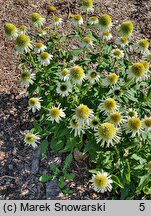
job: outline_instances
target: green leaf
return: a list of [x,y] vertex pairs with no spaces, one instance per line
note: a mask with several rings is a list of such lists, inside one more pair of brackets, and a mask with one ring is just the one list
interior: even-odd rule
[[74,49],[70,51],[69,54],[70,55],[73,57],[78,56],[81,54],[82,54],[83,50],[79,49]]
[[72,154],[69,154],[66,158],[64,162],[65,166],[64,164],[63,172],[68,168],[69,168],[73,159],[73,158]]
[[97,169],[92,169],[88,171],[93,174],[98,174],[98,171],[100,171],[100,168],[95,168]]
[[151,176],[150,175],[149,173],[145,175],[140,178],[140,180],[137,190],[137,192],[143,189],[145,185],[146,186],[147,185],[149,181]]
[[53,136],[52,140],[51,141],[51,149],[56,152],[62,149],[64,145],[64,139],[58,139]]
[[65,185],[64,176],[62,176],[59,178],[58,185],[61,189],[65,187]]
[[51,163],[50,166],[50,170],[52,171],[53,175],[52,175],[54,179],[60,172],[61,172],[58,168],[56,164],[55,163]]
[[38,123],[35,119],[33,123],[35,131],[39,133],[43,132],[42,131],[42,127],[41,129],[40,123],[39,125]]
[[49,144],[47,140],[44,140],[41,144],[41,153],[42,157],[44,157],[47,149],[48,148],[48,144]]
[[64,194],[65,194],[69,195],[73,193],[74,191],[71,189],[65,188],[67,189],[64,189],[62,190]]
[[47,174],[40,176],[39,181],[44,182],[42,183],[50,181],[52,178],[52,176]]
[[112,175],[111,177],[114,183],[121,188],[124,188],[124,186],[121,182],[119,178],[115,175]]
[[69,180],[71,180],[75,178],[75,173],[70,173],[64,172],[64,177]]

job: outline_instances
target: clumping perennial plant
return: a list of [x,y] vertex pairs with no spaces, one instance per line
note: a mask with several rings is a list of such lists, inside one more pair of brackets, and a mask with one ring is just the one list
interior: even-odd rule
[[[34,27],[34,33],[24,25],[17,28],[14,24],[8,23],[4,25],[4,33],[7,39],[14,40],[14,46],[20,60],[19,68],[20,72],[20,82],[25,89],[29,97],[27,107],[33,116],[33,129],[27,132],[24,139],[25,144],[34,148],[40,147],[42,157],[45,157],[47,151],[60,152],[67,155],[64,163],[64,168],[61,170],[54,164],[49,165],[54,174],[41,175],[40,181],[45,182],[51,179],[57,178],[61,189],[65,193],[70,193],[71,190],[65,190],[66,180],[70,181],[74,178],[75,174],[68,171],[73,158],[85,158],[90,168],[89,172],[92,173],[91,186],[97,193],[112,192],[112,198],[116,199],[117,194],[120,199],[134,199],[135,197],[143,199],[148,199],[151,192],[151,119],[150,115],[151,109],[151,83],[150,74],[151,53],[149,49],[149,39],[142,39],[135,42],[132,41],[134,26],[130,20],[123,21],[117,28],[116,35],[112,37],[112,29],[115,25],[109,14],[100,14],[99,19],[96,15],[90,17],[88,12],[94,9],[93,1],[83,0],[80,8],[86,12],[85,17],[80,14],[69,14],[69,21],[60,17],[55,7],[50,5],[48,9],[50,15],[52,12],[52,21],[49,26],[45,26],[46,19],[36,12],[31,15],[31,21]],[[60,24],[66,25],[66,21],[71,23],[72,31],[60,32]],[[73,42],[74,48],[70,46]]]

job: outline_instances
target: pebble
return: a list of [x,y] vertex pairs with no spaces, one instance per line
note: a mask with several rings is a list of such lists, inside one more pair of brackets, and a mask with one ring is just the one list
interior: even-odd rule
[[31,170],[32,174],[37,174],[39,170],[39,159],[38,158],[34,158],[32,161],[32,169]]
[[46,198],[50,200],[57,200],[61,198],[59,196],[61,192],[59,187],[58,186],[57,181],[56,180],[52,180],[52,181],[46,183]]

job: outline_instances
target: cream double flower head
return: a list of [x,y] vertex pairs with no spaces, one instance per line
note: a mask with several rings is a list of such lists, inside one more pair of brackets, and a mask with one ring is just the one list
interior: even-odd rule
[[60,104],[57,106],[52,106],[49,110],[49,114],[47,114],[48,118],[48,120],[52,121],[53,124],[55,122],[58,123],[63,119],[61,118],[65,118],[66,115],[63,109],[59,107],[62,106]]
[[151,117],[148,117],[146,115],[142,121],[142,126],[145,130],[150,132],[151,130]]
[[25,145],[28,145],[34,147],[32,148],[37,148],[37,144],[39,143],[40,137],[37,132],[35,135],[34,133],[29,131],[30,132],[27,132],[24,138]]
[[43,25],[45,22],[45,18],[44,18],[38,13],[34,13],[31,15],[31,19],[33,26],[38,27],[44,26]]
[[130,118],[129,117],[127,121],[123,126],[124,129],[127,134],[130,133],[131,133],[132,137],[137,136],[135,135],[140,135],[140,134],[142,131],[142,124],[141,120],[137,117],[134,116]]
[[102,86],[108,87],[109,86],[115,86],[117,83],[119,78],[117,74],[113,73],[109,73],[106,78],[102,81]]
[[99,25],[101,33],[107,31],[109,31],[110,30],[112,26],[112,22],[111,18],[108,14],[104,14],[100,17],[99,18]]
[[134,50],[138,53],[145,54],[149,53],[148,47],[149,49],[149,43],[148,39],[141,39],[143,40],[139,40],[134,46]]
[[75,26],[78,26],[83,25],[83,19],[81,15],[79,14],[71,14],[70,16],[72,21]]
[[26,87],[27,87],[31,84],[33,84],[35,79],[36,79],[36,75],[28,70],[25,70],[21,72],[20,77],[21,84]]
[[93,84],[96,82],[99,82],[100,78],[100,74],[94,70],[92,70],[88,71],[88,72],[87,76],[86,76],[90,83]]
[[94,11],[93,6],[93,0],[83,0],[82,3],[82,9],[85,11],[89,12],[89,11],[93,12]]
[[100,22],[99,21],[97,16],[93,16],[89,18],[89,24],[92,25],[96,25]]
[[94,114],[93,110],[89,109],[89,107],[87,105],[81,104],[77,107],[76,106],[75,112],[75,116],[76,122],[80,125],[84,126],[89,125],[92,118],[93,118]]
[[118,109],[119,106],[116,101],[112,98],[108,98],[106,99],[101,101],[100,106],[99,104],[99,109],[103,112],[107,114],[107,113],[111,113]]
[[133,23],[132,22],[128,20],[129,21],[124,21],[123,24],[122,22],[118,28],[118,34],[121,36],[130,37],[132,34],[134,27],[133,28]]
[[72,82],[76,84],[81,85],[84,79],[86,78],[83,68],[79,66],[73,66],[70,70],[70,78]]
[[47,47],[41,42],[37,42],[35,45],[34,49],[35,53],[40,53],[47,49]]
[[30,51],[33,47],[30,40],[29,36],[28,36],[24,34],[20,34],[16,39],[16,46],[15,48],[17,53],[22,54],[25,52],[26,53],[30,52]]
[[80,137],[82,133],[83,135],[85,132],[85,130],[83,129],[85,129],[82,125],[77,122],[76,117],[77,116],[73,115],[70,121],[70,126],[68,126],[69,130],[70,128],[72,133],[74,130],[74,135],[75,137],[78,136]]
[[41,65],[46,66],[48,66],[50,64],[50,60],[52,60],[53,56],[54,55],[52,55],[47,52],[41,52],[39,56],[38,55],[38,59],[41,64]]
[[60,71],[59,75],[59,79],[65,81],[69,80],[70,75],[70,71],[66,68],[64,68],[64,69]]
[[86,37],[85,36],[80,44],[81,47],[84,48],[89,48],[93,47],[93,43],[91,37],[87,36]]
[[94,130],[96,131],[95,135],[97,144],[98,143],[100,143],[100,146],[104,147],[106,147],[104,146],[109,147],[114,145],[114,143],[119,143],[120,139],[121,132],[120,129],[119,129],[113,124],[109,122],[106,122],[101,124]]
[[124,52],[121,50],[117,48],[118,49],[113,49],[111,52],[111,56],[116,59],[122,59],[124,56]]
[[18,35],[18,31],[16,27],[16,26],[11,23],[6,23],[5,27],[4,28],[5,34],[7,39],[13,40],[11,39],[16,39]]
[[53,22],[55,26],[58,26],[62,24],[63,23],[63,19],[56,16],[53,16]]
[[143,61],[141,62],[135,63],[131,66],[129,68],[127,72],[128,76],[130,79],[134,79],[137,83],[137,81],[141,81],[145,79],[148,79],[149,75],[149,63],[147,61]]
[[89,181],[92,182],[92,186],[95,191],[98,192],[103,193],[107,191],[111,192],[112,188],[112,187],[111,183],[113,182],[111,178],[107,172],[104,172],[103,169],[100,173],[99,171],[95,174],[93,174],[92,179]]
[[42,101],[41,98],[35,97],[33,97],[29,99],[28,103],[29,105],[28,110],[32,110],[33,113],[37,112],[35,111],[38,110],[38,112],[41,108],[41,103],[40,102]]
[[67,81],[63,83],[58,83],[56,90],[56,91],[59,95],[63,97],[67,97],[68,96],[71,91],[72,93],[72,86],[70,82]]

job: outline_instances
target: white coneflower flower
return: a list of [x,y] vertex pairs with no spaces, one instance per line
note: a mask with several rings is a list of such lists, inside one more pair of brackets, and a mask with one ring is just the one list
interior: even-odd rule
[[117,103],[116,102],[113,98],[107,98],[107,99],[101,102],[99,106],[101,111],[103,111],[105,113],[111,113],[115,111],[118,107]]
[[60,83],[57,85],[56,92],[63,97],[67,97],[68,96],[71,91],[72,93],[72,85],[68,82],[64,82],[66,83]]
[[48,5],[47,9],[48,11],[48,13],[52,13],[57,12],[57,11],[56,7],[52,5]]
[[93,174],[91,182],[93,182],[92,185],[92,186],[95,191],[103,193],[107,191],[111,192],[112,188],[111,183],[112,183],[111,176],[109,176],[107,172],[103,172],[103,169],[102,172],[98,172],[97,174]]
[[82,8],[84,11],[88,11],[89,13],[89,11],[93,12],[94,8],[93,10],[93,1],[91,0],[83,0],[82,3]]
[[45,36],[46,34],[47,36],[47,31],[45,29],[41,29],[38,31],[38,35],[41,37]]
[[128,118],[131,117],[132,118],[133,117],[137,117],[138,115],[137,111],[135,109],[129,108],[127,112]]
[[101,32],[107,31],[110,30],[111,26],[112,26],[112,22],[111,18],[108,14],[104,14],[100,17],[99,18],[99,24]]
[[132,136],[139,135],[141,131],[142,123],[140,119],[136,117],[132,117],[128,119],[127,122],[126,124],[125,122],[124,128],[126,133],[132,133]]
[[59,77],[59,79],[65,81],[67,81],[69,79],[70,75],[70,71],[66,68],[65,68],[60,72]]
[[151,131],[151,117],[146,117],[145,115],[145,117],[142,121],[143,128],[148,131]]
[[98,117],[93,117],[90,122],[90,127],[93,129],[97,128],[100,123],[100,121]]
[[144,59],[145,59],[149,62],[151,63],[151,52],[147,53],[144,57]]
[[79,14],[74,14],[76,15],[71,15],[71,17],[72,21],[75,26],[78,26],[83,24],[83,19],[81,15]]
[[138,81],[142,80],[144,75],[146,71],[145,72],[145,68],[143,64],[139,62],[140,63],[135,63],[131,66],[129,68],[127,72],[128,73],[128,77],[131,79],[136,79],[134,80]]
[[116,42],[116,43],[122,47],[123,49],[127,44],[128,46],[129,41],[127,37],[123,36],[122,36],[118,38]]
[[31,17],[31,19],[33,26],[37,27],[41,27],[45,22],[45,18],[44,18],[38,13],[33,13]]
[[74,136],[77,137],[75,136],[80,136],[80,135],[85,133],[84,129],[81,124],[78,124],[76,120],[76,118],[77,117],[73,116],[70,121],[70,126],[68,128],[72,129],[71,132],[74,131]]
[[89,48],[93,46],[93,43],[91,37],[85,36],[87,37],[84,37],[80,45],[82,48]]
[[106,120],[107,121],[108,121],[113,124],[115,125],[119,125],[125,121],[125,120],[119,112],[113,112],[115,113],[111,113]]
[[90,83],[92,83],[92,84],[99,81],[100,79],[100,74],[97,72],[93,70],[91,71],[89,71],[87,75],[87,77]]
[[121,88],[121,87],[115,85],[111,85],[111,87],[107,95],[109,97],[111,97],[118,98],[122,96],[124,92]]
[[145,54],[149,52],[148,47],[149,49],[149,43],[148,39],[141,39],[143,40],[139,40],[134,46],[134,50],[135,48],[136,52],[143,54]]
[[99,21],[97,16],[93,16],[89,18],[89,24],[92,25],[96,25],[100,22]]
[[27,32],[27,26],[23,25],[21,25],[18,30],[20,34],[26,34]]
[[38,134],[37,133],[35,134],[31,132],[28,132],[25,136],[24,141],[26,145],[30,145],[34,148],[38,147],[37,146],[37,143],[39,143],[40,138]]
[[56,16],[54,16],[53,19],[54,25],[57,26],[61,25],[63,23],[63,19]]
[[30,38],[26,35],[25,34],[22,34],[18,35],[18,36],[16,40],[16,52],[22,54],[23,54],[25,50],[26,53],[30,51],[30,49],[34,48],[33,47],[31,44]]
[[124,52],[121,50],[117,48],[118,49],[113,49],[111,52],[111,56],[114,58],[118,59],[122,59],[124,56]]
[[83,126],[86,124],[87,125],[89,125],[90,122],[94,115],[93,116],[93,111],[90,109],[89,109],[87,105],[81,104],[75,109],[75,115],[77,123]]
[[38,55],[38,59],[43,66],[48,66],[50,64],[50,60],[52,60],[53,56],[54,55],[51,55],[47,52],[41,52],[39,56]]
[[128,37],[131,36],[131,35],[133,31],[133,23],[130,21],[126,21],[124,22],[118,27],[118,31],[119,35]]
[[81,69],[83,68],[79,66],[75,66],[71,68],[70,71],[70,77],[72,81],[76,84],[82,84],[82,82],[85,78],[85,74],[83,69]]
[[103,40],[108,41],[112,39],[112,35],[110,31],[104,31],[106,32],[102,32],[102,36]]
[[34,80],[36,79],[36,75],[32,73],[29,71],[23,71],[22,73],[21,71],[20,78],[21,84],[27,87],[31,84],[33,84]]
[[44,43],[38,42],[35,44],[34,50],[36,53],[40,53],[47,49],[48,48],[44,45],[42,44]]
[[4,28],[5,34],[8,39],[13,40],[11,39],[16,39],[18,35],[18,31],[15,25],[11,24],[12,23],[7,23]]
[[142,61],[139,63],[142,63],[145,69],[145,72],[143,76],[138,79],[141,80],[145,80],[149,78],[150,78],[150,69],[149,71],[150,67],[150,63],[147,61]]
[[100,144],[103,148],[106,144],[106,147],[110,147],[110,145],[113,146],[115,141],[115,143],[118,143],[120,139],[119,135],[121,134],[120,130],[115,127],[112,123],[106,122],[101,124],[96,128],[96,132],[95,135],[97,143],[102,143]]
[[66,114],[65,114],[63,109],[59,107],[61,106],[60,105],[57,107],[54,106],[50,108],[48,116],[48,119],[53,122],[55,121],[55,122],[59,123],[59,121],[63,118],[65,118]]
[[110,86],[108,85],[114,86],[116,83],[117,85],[118,79],[119,78],[115,73],[112,73],[108,74],[108,76],[103,80],[102,85],[105,86]]
[[42,101],[41,98],[36,98],[32,97],[34,98],[30,98],[28,102],[29,105],[28,110],[32,110],[33,113],[37,112],[35,111],[38,110],[38,112],[41,108],[41,103],[40,102]]

